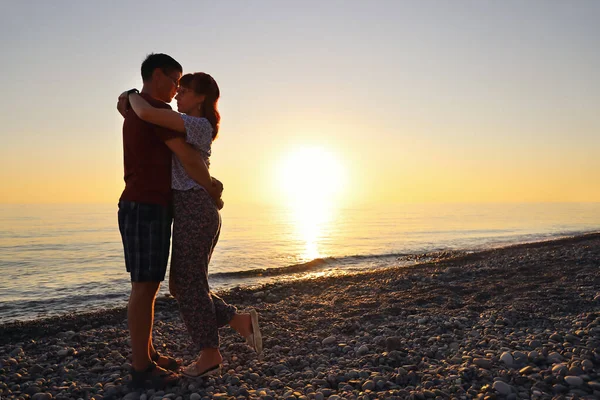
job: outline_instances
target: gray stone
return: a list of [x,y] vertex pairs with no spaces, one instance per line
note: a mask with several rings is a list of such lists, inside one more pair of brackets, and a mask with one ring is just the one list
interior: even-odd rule
[[580,367],[575,366],[571,366],[573,367],[569,368],[568,375],[579,376],[579,375],[583,375],[584,372],[583,371]]
[[275,379],[271,381],[269,385],[271,388],[275,388],[282,387],[283,385],[283,384],[279,379]]
[[569,376],[565,376],[564,380],[568,385],[577,387],[582,385],[583,383],[583,379],[580,377],[576,376],[572,376],[568,375]]
[[565,376],[567,373],[568,369],[566,365],[562,364],[555,364],[552,368],[552,373]]
[[555,384],[552,388],[552,392],[555,394],[564,393],[568,392],[568,388],[566,386],[559,384]]
[[364,391],[369,390],[373,390],[375,387],[375,383],[373,380],[369,380],[365,382],[364,382],[362,386],[362,390]]
[[364,345],[361,345],[357,351],[357,355],[360,357],[365,355],[368,354],[369,350],[368,346]]
[[587,398],[588,394],[586,391],[578,388],[572,388],[569,390],[569,394],[573,394],[583,398]]
[[531,347],[535,349],[538,348],[542,346],[542,342],[538,340],[532,340],[529,344]]
[[386,338],[385,342],[387,351],[390,352],[390,351],[402,349],[402,339],[401,337],[393,336],[394,337],[390,337]]
[[492,367],[492,365],[491,360],[483,358],[475,358],[472,362],[481,368],[487,369],[491,369]]
[[571,334],[566,334],[565,336],[565,340],[568,342],[572,343],[576,343],[580,341],[581,340],[577,337]]
[[581,362],[581,365],[584,371],[592,370],[594,367],[594,366],[593,362],[587,359]]
[[523,368],[518,372],[523,375],[528,375],[534,373],[535,371],[534,367],[530,366],[527,366]]
[[549,339],[558,342],[563,342],[563,338],[560,334],[556,333],[555,333],[551,335]]
[[40,393],[41,391],[41,390],[38,386],[34,385],[27,387],[24,392],[29,395],[31,396],[37,393]]
[[512,392],[512,387],[508,384],[504,382],[500,381],[496,381],[493,385],[493,389],[494,389],[499,393],[505,396],[506,396]]
[[514,359],[510,352],[503,352],[500,358],[501,363],[502,362],[507,366],[512,366],[514,362]]
[[334,336],[330,336],[326,338],[322,341],[323,346],[324,345],[330,345],[335,343],[336,341],[336,337]]
[[555,352],[551,352],[547,357],[547,361],[552,364],[560,362],[564,360],[564,357],[559,353]]

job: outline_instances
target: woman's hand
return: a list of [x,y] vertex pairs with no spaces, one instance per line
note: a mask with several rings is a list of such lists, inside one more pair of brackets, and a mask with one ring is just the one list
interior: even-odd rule
[[117,107],[117,109],[122,116],[125,117],[127,112],[130,108],[129,103],[127,92],[128,91],[124,91],[118,98]]

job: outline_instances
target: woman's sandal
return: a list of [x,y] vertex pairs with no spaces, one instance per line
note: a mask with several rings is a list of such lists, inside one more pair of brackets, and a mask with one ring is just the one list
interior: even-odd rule
[[253,308],[249,311],[251,318],[252,330],[252,334],[246,336],[246,344],[252,348],[256,352],[258,356],[261,356],[263,351],[263,346],[262,337],[259,326],[258,321],[258,313]]
[[130,386],[135,389],[163,389],[168,386],[177,384],[179,380],[179,376],[172,372],[163,369],[164,373],[157,374],[153,373],[158,367],[154,361],[151,361],[148,367],[142,371],[137,371],[132,368],[130,370],[131,377]]
[[156,352],[155,353],[151,355],[151,360],[156,363],[158,364],[158,360],[159,360],[161,356],[166,358],[168,360],[168,364],[165,366],[161,366],[161,368],[172,371],[176,371],[179,369],[180,365],[176,359],[172,357],[161,355],[160,353]]
[[[182,370],[182,375],[188,378],[195,379],[211,376],[215,376],[220,377],[222,373],[222,365],[218,364],[203,371],[199,373],[197,371],[196,363],[194,363]],[[189,371],[192,369],[194,371]]]

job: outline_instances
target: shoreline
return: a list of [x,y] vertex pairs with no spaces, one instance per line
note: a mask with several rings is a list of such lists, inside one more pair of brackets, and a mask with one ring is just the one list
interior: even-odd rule
[[[538,234],[528,237],[513,238],[505,242],[499,241],[473,247],[449,248],[441,246],[409,252],[399,252],[370,254],[350,253],[346,255],[328,256],[283,266],[254,268],[245,270],[222,272],[211,272],[209,279],[215,292],[223,292],[235,287],[254,288],[270,283],[300,280],[317,275],[332,275],[382,269],[391,266],[406,266],[449,258],[454,258],[460,255],[520,245],[571,238],[600,232],[592,231],[546,234]],[[8,300],[0,305],[0,326],[17,322],[38,321],[55,317],[60,318],[64,316],[70,318],[74,315],[91,312],[101,312],[119,307],[125,307],[127,303],[129,287],[128,279],[124,276],[118,280],[118,286],[106,286],[107,291],[103,291],[101,286],[95,286],[93,293],[86,289],[90,284],[75,285],[71,289],[71,295],[64,296],[65,290],[54,293],[39,292],[36,297],[31,297],[31,293],[21,300]],[[166,285],[162,284],[160,296],[167,294]]]
[[[215,292],[229,302],[233,302],[230,294],[235,293],[235,297],[243,299],[256,293],[272,287],[292,285],[299,285],[306,280],[335,280],[352,275],[376,275],[388,270],[417,268],[426,267],[437,264],[442,267],[445,262],[467,262],[474,258],[484,257],[491,253],[499,251],[508,251],[513,249],[542,248],[549,245],[574,244],[594,238],[600,238],[600,231],[579,235],[533,242],[516,244],[467,253],[457,250],[451,250],[444,252],[436,252],[443,256],[433,261],[419,262],[420,258],[427,255],[415,254],[415,263],[404,266],[395,266],[374,270],[351,272],[351,273],[322,278],[301,278],[289,281],[262,284],[249,287],[238,286],[232,289]],[[95,327],[120,321],[126,317],[126,306],[118,306],[87,312],[73,312],[54,316],[44,317],[21,321],[12,321],[0,324],[0,346],[9,342],[6,338],[10,337],[15,332],[22,331],[23,339],[32,338],[41,332],[48,334],[62,330],[75,330],[91,325]],[[177,306],[175,299],[169,295],[157,296],[156,305],[157,310],[168,309]],[[319,263],[322,259],[317,259],[300,265]],[[445,254],[459,254],[448,258]],[[260,271],[268,273],[268,268]],[[278,271],[283,268],[273,268]]]
[[[333,398],[514,398],[600,398],[600,232],[578,236],[502,247],[431,262],[335,276],[265,284],[257,288],[236,288],[220,293],[224,299],[241,309],[252,307],[259,311],[265,344],[265,359],[259,362],[229,328],[221,330],[225,375],[199,384],[187,382],[163,392],[131,393],[125,385],[129,365],[125,307],[0,325],[0,391],[1,397],[17,397],[23,393],[48,394],[53,398],[140,399],[187,398]],[[174,298],[158,298],[154,336],[162,351],[191,362],[196,353],[181,322]]]

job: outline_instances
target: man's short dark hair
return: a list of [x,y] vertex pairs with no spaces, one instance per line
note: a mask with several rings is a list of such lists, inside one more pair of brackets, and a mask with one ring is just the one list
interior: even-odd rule
[[144,82],[151,80],[153,73],[155,69],[160,68],[164,73],[168,74],[175,71],[183,72],[182,66],[174,59],[168,55],[160,53],[156,54],[152,53],[145,59],[141,66],[141,72],[142,78]]

